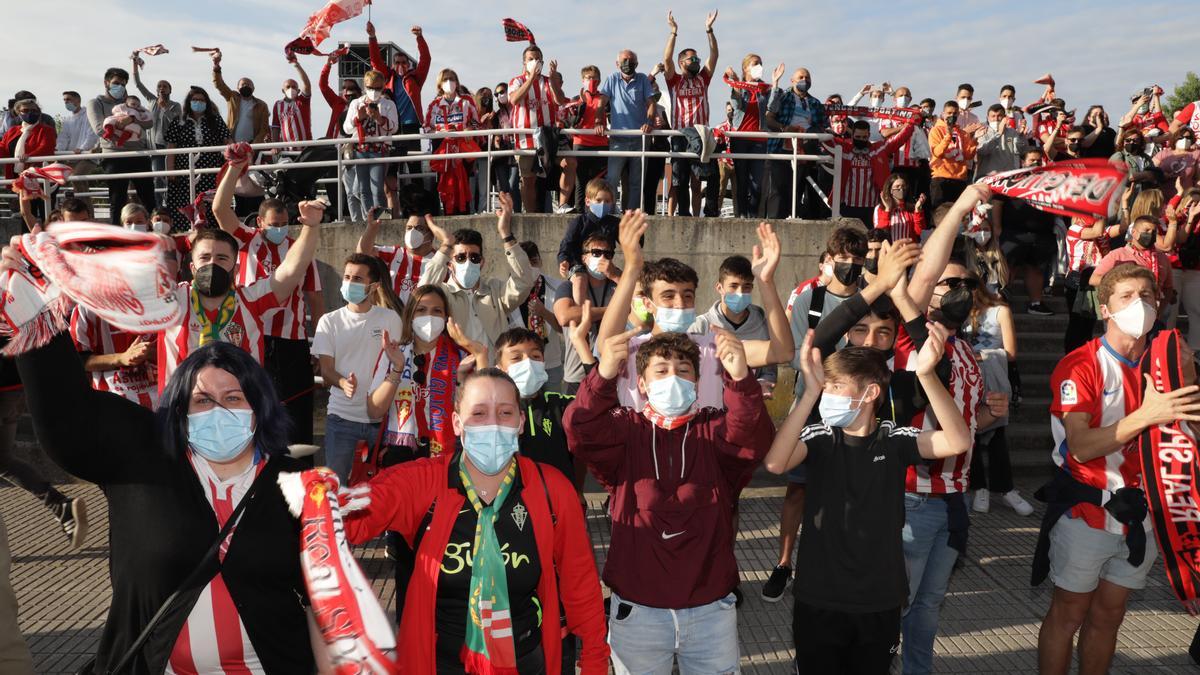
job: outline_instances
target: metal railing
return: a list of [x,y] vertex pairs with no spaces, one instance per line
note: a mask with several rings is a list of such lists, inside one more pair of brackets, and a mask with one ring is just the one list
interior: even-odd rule
[[[492,197],[493,162],[498,159],[535,155],[537,150],[517,149],[493,149],[491,138],[536,134],[538,130],[505,128],[450,132],[437,132],[370,137],[363,139],[363,143],[390,143],[400,141],[419,141],[455,138],[487,139],[486,148],[477,152],[421,153],[358,159],[345,157],[344,146],[359,144],[358,139],[351,137],[313,140],[257,143],[251,146],[258,158],[263,151],[279,150],[279,154],[298,154],[297,148],[337,146],[336,159],[328,160],[252,164],[246,171],[286,171],[295,169],[336,168],[336,177],[317,179],[320,184],[337,183],[338,221],[345,219],[345,184],[343,180],[347,168],[362,165],[418,162],[454,159],[485,159],[487,164],[488,196]],[[798,150],[802,140],[828,141],[834,138],[830,133],[762,132],[725,132],[728,138],[771,139],[791,139],[791,153],[714,153],[711,159],[789,161],[792,169],[791,217],[795,218],[799,190],[794,180],[798,163],[812,162],[832,172],[833,183],[830,195],[825,195],[813,180],[808,180],[836,219],[840,214],[842,149],[834,143],[828,155],[801,154]],[[67,178],[70,183],[83,183],[120,179],[188,177],[190,202],[196,199],[196,180],[198,176],[218,173],[220,168],[197,168],[196,163],[200,153],[222,153],[226,146],[214,146],[76,154],[68,153],[25,158],[26,163],[97,161],[108,159],[138,157],[187,157],[187,167],[168,170],[119,173],[91,173]],[[643,133],[639,130],[609,130],[602,133],[592,129],[561,129],[567,136],[603,135],[611,137],[639,137],[642,145],[636,150],[558,151],[557,157],[630,157],[639,159],[645,177],[647,160],[654,158],[700,160],[699,153],[649,150],[647,144],[650,138],[684,136],[681,131],[666,130]],[[0,179],[0,199],[11,199],[17,196],[6,188],[14,181]],[[400,173],[401,178],[429,177],[436,173]],[[18,164],[17,158],[0,159],[0,165]],[[50,208],[50,191],[46,190],[47,213]],[[609,179],[615,188],[621,181]]]

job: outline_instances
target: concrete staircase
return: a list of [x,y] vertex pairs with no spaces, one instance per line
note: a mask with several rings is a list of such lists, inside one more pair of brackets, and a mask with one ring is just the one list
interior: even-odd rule
[[1051,452],[1053,448],[1049,410],[1051,402],[1050,375],[1063,356],[1063,338],[1067,324],[1067,310],[1064,298],[1060,296],[1048,296],[1044,303],[1055,312],[1054,316],[1037,316],[1024,312],[1029,299],[1019,281],[1012,290],[1012,307],[1016,326],[1018,353],[1017,363],[1020,371],[1023,397],[1019,407],[1011,413],[1007,435],[1014,470],[1023,473],[1044,473],[1052,470]]

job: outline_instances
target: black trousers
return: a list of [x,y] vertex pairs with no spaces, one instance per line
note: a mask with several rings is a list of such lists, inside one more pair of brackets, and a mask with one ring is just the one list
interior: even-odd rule
[[793,631],[796,653],[796,666],[798,675],[887,675],[892,661],[899,646],[901,611],[899,607],[879,612],[853,613],[814,607],[801,602],[797,599],[794,604]]
[[[976,436],[976,449],[972,455],[970,471],[970,489],[982,489],[1002,494],[1010,491],[1014,488],[1011,462],[1006,434],[1006,427],[1001,427],[991,432],[986,443],[980,443],[980,436]],[[987,458],[986,469],[984,463],[985,453]]]
[[306,340],[294,340],[265,336],[264,366],[271,377],[280,400],[284,402],[292,423],[289,444],[313,444],[313,433],[314,381],[312,372],[310,351]]
[[[120,212],[128,202],[128,188],[132,181],[139,200],[148,212],[156,209],[156,198],[153,178],[141,178],[137,179],[119,178],[106,181],[110,206],[110,223],[120,225]],[[148,172],[152,170],[151,158],[147,157],[102,158],[101,165],[106,174]]]
[[[735,197],[735,215],[739,217],[756,217],[759,211],[759,204],[762,194],[764,171],[764,159],[733,159],[737,182],[737,191]],[[766,143],[744,139],[731,139],[731,152],[738,154],[766,154]]]
[[[1077,312],[1075,308],[1077,297],[1080,291],[1070,287],[1072,283],[1069,279],[1066,294],[1066,301],[1069,313],[1067,329],[1064,335],[1064,354],[1069,353],[1081,346],[1093,338],[1097,321],[1093,314]],[[1085,288],[1089,283],[1094,268],[1089,268],[1082,271],[1077,285],[1081,288]]]
[[[576,176],[574,200],[574,206],[581,214],[586,212],[586,189],[589,182],[606,171],[607,167],[607,157],[576,157]],[[574,146],[574,151],[583,152],[606,150],[608,147]]]
[[955,179],[933,177],[930,182],[930,200],[929,208],[931,213],[938,206],[943,203],[956,201],[965,189],[967,185],[966,181]]
[[[699,177],[698,169],[704,169],[703,165],[692,159],[671,159],[672,175],[671,185],[674,189],[677,215],[683,217],[691,217],[691,180],[694,174]],[[703,184],[703,216],[714,217],[718,216],[717,193],[719,185],[719,176],[715,161],[710,160],[710,170],[707,178],[702,178]],[[688,144],[686,137],[671,137],[672,152],[686,152]]]

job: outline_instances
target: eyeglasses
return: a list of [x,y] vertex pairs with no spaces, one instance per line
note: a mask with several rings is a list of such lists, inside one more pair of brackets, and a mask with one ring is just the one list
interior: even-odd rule
[[973,291],[977,289],[979,285],[979,279],[963,277],[951,277],[939,281],[937,285],[945,285],[951,290],[957,289],[961,286],[965,286],[968,290]]
[[614,250],[609,250],[594,248],[587,251],[587,253],[593,257],[603,257],[607,259],[612,259],[614,255]]
[[471,263],[479,264],[482,262],[482,255],[479,253],[472,253],[468,254],[464,253],[460,253],[453,257],[454,262],[461,264],[467,262],[469,259]]

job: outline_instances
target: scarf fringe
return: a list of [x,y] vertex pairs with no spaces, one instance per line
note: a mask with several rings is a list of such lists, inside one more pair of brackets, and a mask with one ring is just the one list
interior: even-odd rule
[[514,667],[502,667],[493,665],[486,655],[472,651],[464,644],[460,651],[460,659],[463,664],[465,673],[476,675],[519,675],[518,669]]
[[15,329],[9,326],[0,324],[0,334],[10,337],[10,341],[0,351],[0,355],[11,358],[44,346],[50,342],[54,336],[69,329],[72,304],[66,296],[58,296],[50,301],[35,317]]

